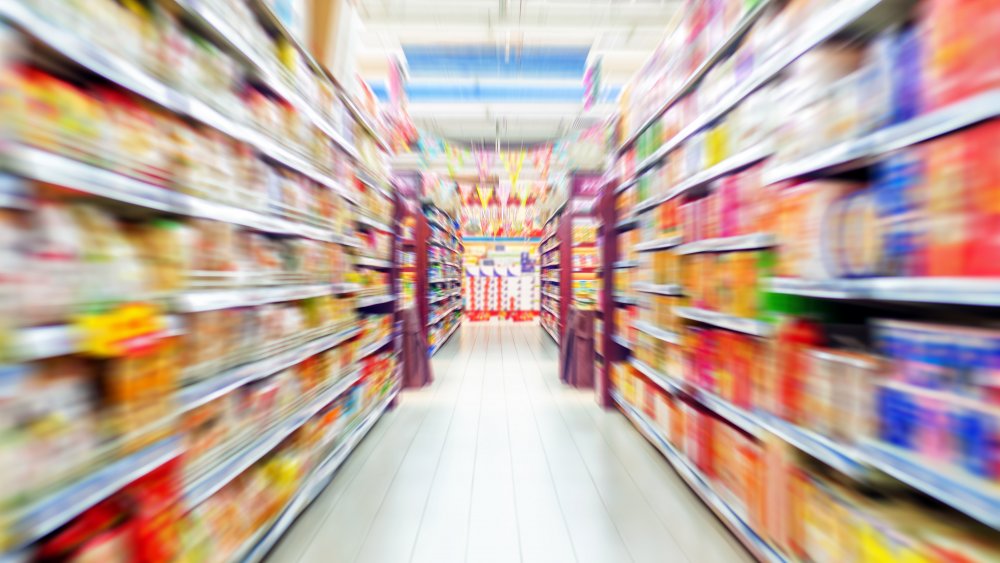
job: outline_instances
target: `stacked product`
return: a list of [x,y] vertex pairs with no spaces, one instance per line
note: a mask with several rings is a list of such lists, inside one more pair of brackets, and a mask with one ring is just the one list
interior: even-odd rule
[[534,320],[538,314],[539,272],[534,261],[530,256],[524,255],[518,265],[510,268],[510,275],[507,280],[508,292],[511,304],[511,314],[509,318],[516,321],[527,321]]
[[[860,1],[717,2],[691,1],[681,27],[634,85],[619,154],[616,207],[624,233],[617,238],[624,272],[615,273],[616,293],[624,293],[616,324],[633,352],[629,361],[614,365],[614,396],[624,410],[756,556],[773,560],[995,560],[1000,554],[1000,489],[996,485],[1000,431],[991,366],[997,340],[989,308],[997,305],[998,128],[1000,65],[985,52],[997,37],[1000,3],[922,0],[912,7]],[[841,37],[887,24],[892,25],[862,41],[842,42]],[[973,306],[959,311],[942,305],[952,303]]]
[[561,266],[561,260],[569,243],[561,241],[560,226],[560,211],[558,210],[547,221],[544,227],[544,234],[539,248],[540,256],[541,283],[540,316],[541,325],[548,335],[554,339],[556,343],[560,342],[562,315],[562,291],[564,283]]
[[455,222],[445,213],[432,205],[426,205],[424,211],[429,229],[429,234],[426,242],[427,252],[426,292],[428,307],[427,329],[429,352],[433,356],[456,331],[461,323],[463,315],[463,303],[462,288],[464,273],[462,262],[463,253],[463,244]]
[[573,221],[572,230],[572,296],[576,307],[580,309],[591,309],[595,307],[600,286],[600,280],[597,274],[600,264],[600,259],[597,246],[597,224],[589,219],[582,219]]
[[[497,306],[496,292],[493,288],[496,284],[496,278],[492,274],[493,270],[492,266],[471,265],[466,267],[466,280],[463,289],[469,319],[475,321],[482,321],[491,319]],[[489,298],[494,295],[494,300]]]
[[533,320],[537,314],[538,274],[531,259],[519,261],[515,264],[502,259],[485,259],[479,264],[466,266],[466,275],[467,313],[472,320],[484,321],[494,318],[517,321],[526,321]]
[[63,3],[38,0],[0,6],[0,108],[4,177],[0,191],[0,388],[0,457],[6,461],[0,477],[0,553],[17,559],[68,560],[195,561],[263,554],[285,530],[273,525],[302,510],[386,407],[397,386],[390,315],[367,316],[356,284],[388,292],[388,275],[362,271],[361,259],[386,259],[391,239],[364,224],[392,216],[374,153],[362,159],[357,146],[376,142],[347,110],[351,103],[256,1]]

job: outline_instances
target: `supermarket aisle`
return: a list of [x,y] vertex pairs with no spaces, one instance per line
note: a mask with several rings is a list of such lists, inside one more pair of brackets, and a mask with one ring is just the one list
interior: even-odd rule
[[598,409],[591,393],[571,390],[557,381],[557,349],[537,325],[494,322],[468,325],[434,358],[435,385],[403,395],[401,406],[379,423],[329,487],[295,525],[271,555],[272,563],[327,562],[580,561],[607,562],[634,561],[717,562],[750,560],[748,555],[619,413]]

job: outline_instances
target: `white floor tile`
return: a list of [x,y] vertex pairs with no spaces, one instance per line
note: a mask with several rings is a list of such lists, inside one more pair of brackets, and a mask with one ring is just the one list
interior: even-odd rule
[[577,561],[607,563],[631,561],[722,562],[751,560],[747,554],[673,472],[669,466],[617,411],[603,411],[595,405],[593,393],[569,389],[558,381],[558,351],[537,324],[490,322],[465,325],[433,359],[435,381],[429,388],[403,393],[398,408],[379,422],[316,502],[303,515],[268,558],[275,563],[350,562],[379,563],[413,562],[526,562],[551,563]]

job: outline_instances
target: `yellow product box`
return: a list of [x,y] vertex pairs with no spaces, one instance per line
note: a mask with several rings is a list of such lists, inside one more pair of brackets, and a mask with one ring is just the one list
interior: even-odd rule
[[626,401],[630,404],[636,404],[636,384],[637,378],[633,372],[629,371],[628,375],[623,378],[623,395]]
[[634,387],[634,400],[629,402],[641,410],[644,403],[647,391],[647,382],[642,377],[633,377],[632,379]]
[[718,125],[710,130],[706,137],[705,148],[706,158],[708,166],[713,166],[721,162],[727,158],[731,152],[730,145],[730,127],[727,120],[722,120]]
[[734,278],[734,264],[740,260],[740,255],[744,252],[720,253],[714,257],[714,272],[709,274],[714,291],[710,292],[714,300],[711,305],[713,309],[724,312],[736,314],[734,310],[734,298],[733,293],[735,289]]
[[652,346],[653,354],[651,365],[659,371],[673,377],[674,375],[670,370],[669,351],[671,347],[668,343],[656,340]]
[[613,362],[609,371],[609,377],[611,384],[614,389],[621,389],[622,373],[624,366],[621,362]]
[[652,355],[652,351],[649,345],[644,340],[638,344],[633,352],[636,359],[648,365],[652,365],[651,363]]
[[735,287],[733,308],[740,311],[739,315],[754,319],[760,315],[759,299],[760,293],[761,272],[760,265],[764,258],[766,250],[739,253],[738,262],[734,264],[733,283]]
[[675,284],[679,282],[679,270],[680,258],[672,252],[657,252],[652,254],[653,283],[660,284]]
[[657,426],[665,436],[669,436],[671,421],[670,396],[663,392],[657,392],[654,401],[654,418]]
[[614,282],[615,291],[628,291],[631,285],[627,269],[618,269],[613,272]]
[[652,298],[652,324],[660,328],[667,330],[671,330],[672,320],[672,315],[671,298],[657,295]]

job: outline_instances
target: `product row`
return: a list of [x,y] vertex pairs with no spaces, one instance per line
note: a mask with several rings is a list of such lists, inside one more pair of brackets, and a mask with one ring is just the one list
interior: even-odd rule
[[[279,29],[267,29],[258,15],[264,8],[255,0],[215,0],[196,4],[180,3],[182,14],[167,2],[123,3],[112,0],[68,5],[50,0],[34,0],[26,3],[32,18],[38,18],[57,29],[70,30],[74,43],[62,44],[62,35],[40,37],[67,52],[76,44],[86,44],[93,55],[82,59],[119,63],[104,64],[142,85],[153,79],[181,94],[189,96],[236,123],[245,124],[317,163],[331,163],[337,158],[327,133],[334,133],[342,148],[358,143],[350,150],[367,158],[375,155],[361,146],[367,142],[365,134],[355,137],[347,110],[331,80],[311,68],[305,57]],[[126,73],[119,69],[123,62],[130,67]],[[367,166],[378,168],[377,162],[368,162]],[[23,14],[14,20],[24,24]],[[136,80],[137,72],[142,74],[145,80]],[[71,52],[67,56],[81,56]]]
[[434,205],[423,205],[423,211],[427,225],[426,234],[427,267],[426,278],[427,286],[425,292],[428,302],[427,334],[429,355],[433,355],[445,344],[456,331],[466,314],[465,302],[462,293],[466,280],[463,263],[464,249],[459,229],[455,221],[445,212]]
[[[39,560],[82,560],[97,556],[129,561],[207,561],[230,560],[246,556],[280,515],[307,500],[304,495],[314,495],[335,467],[337,452],[354,447],[359,432],[367,431],[366,418],[378,415],[388,394],[394,387],[391,360],[373,357],[350,379],[350,385],[335,397],[322,401],[300,425],[286,434],[270,451],[264,452],[246,469],[235,474],[214,493],[192,506],[184,470],[189,461],[187,454],[167,462],[75,518],[68,525],[33,549],[32,557]],[[277,409],[286,390],[273,381],[226,399],[215,419],[195,412],[185,424],[193,453],[222,439],[217,432],[224,428],[246,430],[265,421],[269,411]],[[218,425],[225,416],[231,427]]]
[[[292,423],[306,409],[353,375],[356,369],[391,360],[389,355],[372,356],[391,334],[391,316],[340,320],[340,336],[322,337],[330,331],[309,332],[288,323],[301,322],[302,313],[319,313],[321,303],[303,304],[303,311],[293,308],[198,313],[189,317],[189,330],[178,336],[156,332],[135,335],[127,350],[97,349],[81,354],[4,366],[3,425],[7,437],[1,454],[11,462],[1,483],[8,487],[2,492],[5,547],[32,541],[41,513],[57,518],[50,505],[69,512],[78,502],[77,491],[86,491],[93,479],[109,480],[143,462],[144,452],[163,448],[164,441],[177,436],[183,455],[178,465],[188,489],[203,478],[211,482],[228,460],[253,447],[247,444]],[[80,328],[89,330],[92,341],[107,337],[96,317]],[[342,307],[327,305],[329,314],[336,315]],[[143,317],[134,315],[130,319],[132,327]],[[217,370],[204,373],[207,362]]]
[[[2,305],[23,325],[64,322],[76,312],[96,305],[140,301],[157,301],[196,289],[220,290],[238,288],[293,286],[307,284],[359,284],[359,291],[370,292],[389,288],[387,274],[371,271],[348,271],[351,259],[343,245],[304,238],[282,237],[244,229],[234,224],[204,219],[178,219],[126,220],[112,214],[110,207],[59,198],[37,201],[32,211],[0,210],[0,230],[4,233],[0,264],[5,275],[0,287]],[[364,247],[380,253],[391,240],[386,236],[361,235],[359,241],[378,240]]]
[[748,527],[756,534],[749,540],[756,553],[773,560],[840,561],[992,561],[1000,557],[1000,547],[992,531],[936,505],[929,504],[902,487],[883,484],[877,490],[852,488],[835,474],[799,456],[789,445],[777,440],[757,440],[685,395],[671,394],[626,365],[616,364],[612,372],[618,400],[628,417],[649,436],[686,480],[706,499],[726,506],[716,509],[737,527]]
[[[897,24],[869,40],[849,42],[830,40],[805,50],[799,58],[789,58],[809,37],[834,26],[851,24],[850,14],[864,15],[854,3],[825,0],[796,0],[789,2],[753,2],[766,5],[762,14],[743,2],[692,1],[678,32],[672,34],[634,89],[631,99],[635,113],[624,124],[635,128],[652,123],[638,138],[635,159],[645,159],[736,91],[743,91],[746,84],[764,84],[761,89],[749,93],[723,120],[688,137],[678,155],[669,155],[665,170],[673,184],[767,138],[781,160],[794,159],[996,88],[995,60],[988,55],[988,46],[996,40],[998,6],[990,1],[972,4],[958,0],[923,0],[911,11],[894,8]],[[719,29],[733,30],[740,12],[754,14],[753,23],[729,56],[708,57],[725,44]],[[710,65],[700,80],[678,98],[672,96],[698,66],[710,57]],[[777,61],[795,60],[778,82],[767,82],[782,68]]]

